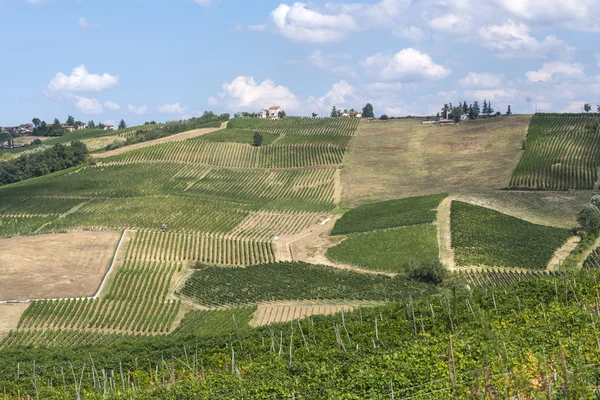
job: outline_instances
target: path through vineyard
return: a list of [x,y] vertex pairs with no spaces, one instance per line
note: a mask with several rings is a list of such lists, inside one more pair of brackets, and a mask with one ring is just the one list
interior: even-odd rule
[[454,256],[454,252],[452,248],[451,225],[451,206],[452,202],[455,198],[455,196],[449,196],[440,203],[437,210],[438,211],[437,220],[438,240],[440,261],[444,267],[451,271],[455,270],[456,266]]
[[128,146],[121,147],[121,148],[95,155],[96,158],[101,159],[118,155],[138,149],[156,145],[158,144],[176,141],[181,141],[201,136],[223,129],[227,128],[227,122],[225,122],[218,128],[210,128],[196,129],[173,135],[159,139],[151,141],[138,143]]
[[[577,246],[580,241],[581,240],[579,236],[574,236],[568,240],[565,244],[556,251],[553,257],[548,264],[546,271],[557,271],[562,263],[565,259]],[[587,259],[584,256],[583,260]]]

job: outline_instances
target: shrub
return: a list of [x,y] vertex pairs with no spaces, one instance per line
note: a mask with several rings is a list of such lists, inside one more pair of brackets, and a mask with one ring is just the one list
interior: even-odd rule
[[418,264],[412,260],[406,268],[408,276],[411,279],[422,282],[437,285],[443,282],[446,277],[447,272],[441,264],[441,263],[437,261],[432,263]]

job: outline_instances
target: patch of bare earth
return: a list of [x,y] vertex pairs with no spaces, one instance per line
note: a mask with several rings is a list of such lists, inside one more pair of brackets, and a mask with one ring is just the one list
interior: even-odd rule
[[562,246],[554,253],[553,257],[548,264],[547,271],[557,271],[561,264],[570,253],[577,247],[578,243],[580,243],[581,239],[578,235],[571,238]]
[[0,300],[19,300],[49,298],[73,298],[93,295],[110,265],[114,252],[121,236],[121,232],[113,231],[81,232],[23,237],[0,240]]
[[100,159],[106,158],[122,154],[134,150],[155,145],[158,144],[176,141],[181,141],[205,135],[222,129],[226,127],[227,123],[223,123],[220,128],[211,128],[197,129],[151,141],[138,143],[95,155],[95,158]]
[[21,303],[19,304],[0,304],[0,339],[7,334],[12,330],[17,328],[18,323],[22,314],[27,308],[30,305],[26,303]]
[[328,315],[343,312],[347,312],[366,307],[374,307],[384,303],[372,301],[320,301],[284,301],[258,305],[257,309],[250,323],[251,326],[263,326],[275,323],[287,322],[301,319],[316,315]]

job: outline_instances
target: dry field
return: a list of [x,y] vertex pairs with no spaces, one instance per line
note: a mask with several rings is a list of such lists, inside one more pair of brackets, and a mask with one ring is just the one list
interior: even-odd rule
[[120,232],[107,231],[103,232],[81,232],[23,237],[0,240],[0,300],[18,300],[48,298],[69,298],[93,295],[109,265],[121,235]]
[[0,304],[0,338],[9,333],[11,330],[16,329],[21,315],[30,304],[24,303],[19,304]]
[[387,122],[362,122],[345,158],[342,173],[342,201],[350,205],[396,198],[438,193],[457,193],[485,189],[498,189],[506,187],[522,153],[521,142],[525,138],[530,116],[521,115],[481,121],[467,122],[452,126],[429,126],[420,124],[420,120],[395,120]]

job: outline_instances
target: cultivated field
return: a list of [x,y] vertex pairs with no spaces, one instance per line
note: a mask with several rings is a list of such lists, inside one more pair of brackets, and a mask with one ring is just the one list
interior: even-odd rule
[[458,124],[454,126],[422,126],[419,120],[396,120],[384,122],[361,123],[356,136],[349,147],[349,153],[345,160],[342,172],[343,202],[352,205],[361,203],[435,193],[457,193],[477,189],[500,189],[508,186],[512,172],[522,154],[521,143],[525,136],[531,116],[513,116]]
[[115,250],[122,232],[106,231],[104,232],[82,232],[66,234],[33,236],[0,240],[0,300],[14,300],[81,297],[93,295],[100,283],[104,274],[110,265]]
[[594,114],[536,114],[532,119],[529,128],[525,151],[510,180],[510,187],[558,190],[571,189],[598,189],[598,169],[600,165],[600,118]]

